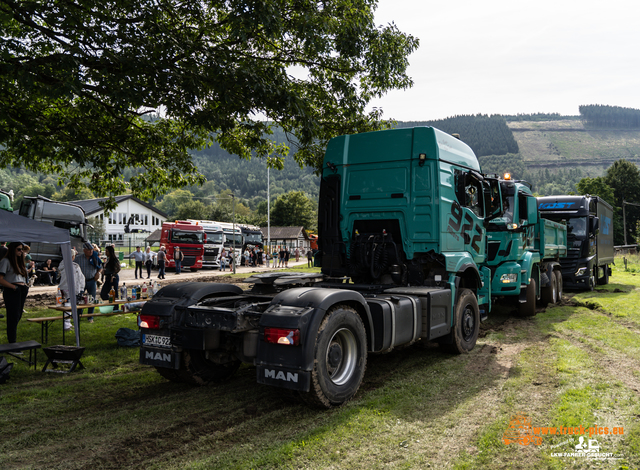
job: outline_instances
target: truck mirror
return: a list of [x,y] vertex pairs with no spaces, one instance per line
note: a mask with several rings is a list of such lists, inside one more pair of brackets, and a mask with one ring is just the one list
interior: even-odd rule
[[591,217],[590,220],[590,224],[591,226],[589,231],[591,236],[595,235],[599,229],[599,218],[597,217]]
[[527,214],[528,224],[534,224],[538,222],[538,216],[537,199],[534,197],[527,197]]

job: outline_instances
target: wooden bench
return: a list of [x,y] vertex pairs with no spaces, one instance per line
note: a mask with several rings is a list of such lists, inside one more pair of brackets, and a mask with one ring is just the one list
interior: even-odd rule
[[[35,318],[30,318],[26,320],[34,323],[40,323],[41,327],[41,341],[46,344],[48,341],[48,335],[49,325],[53,322],[59,320],[67,319],[71,319],[71,315],[67,316],[58,316]],[[127,312],[120,310],[106,313],[77,314],[79,318],[110,316],[126,314],[131,313],[136,313],[135,311]],[[65,344],[65,337],[64,322],[63,325],[63,344]]]
[[[33,340],[21,342],[0,345],[0,354],[7,354],[17,359],[27,363],[34,366],[34,370],[36,369],[37,359],[37,349],[41,348],[41,344]],[[28,360],[14,353],[22,352],[29,350],[29,358]],[[33,359],[31,358],[33,353]]]

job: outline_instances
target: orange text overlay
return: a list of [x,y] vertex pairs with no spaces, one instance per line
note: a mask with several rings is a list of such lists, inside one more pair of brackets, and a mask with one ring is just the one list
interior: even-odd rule
[[581,436],[586,434],[590,437],[608,435],[623,435],[624,431],[623,427],[592,426],[588,427],[581,426],[573,427],[558,426],[556,427],[537,427],[532,425],[531,418],[525,414],[520,414],[512,416],[509,426],[505,431],[502,439],[504,444],[518,443],[521,445],[527,445],[531,444],[542,445],[542,436],[573,435]]

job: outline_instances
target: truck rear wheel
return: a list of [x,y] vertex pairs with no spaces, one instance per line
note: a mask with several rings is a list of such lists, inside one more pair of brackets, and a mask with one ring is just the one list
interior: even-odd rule
[[469,289],[463,289],[455,306],[454,324],[452,334],[452,343],[442,345],[446,351],[456,354],[468,353],[474,348],[478,338],[480,321],[478,302],[474,292]]
[[557,281],[556,272],[552,271],[549,276],[549,284],[542,289],[541,298],[544,305],[552,304],[556,304],[557,300]]
[[185,382],[196,385],[204,385],[224,381],[233,375],[241,365],[241,361],[234,359],[224,363],[214,362],[206,358],[206,352],[201,350],[184,350],[182,354],[182,365],[179,374]]
[[562,274],[560,270],[556,270],[558,271],[555,271],[556,276],[557,290],[557,299],[558,303],[562,301],[563,297],[563,279]]
[[314,353],[314,366],[311,376],[310,392],[300,394],[306,402],[317,407],[328,408],[341,405],[353,397],[359,388],[364,376],[366,367],[367,353],[366,333],[361,318],[353,308],[346,306],[338,306],[328,312],[321,323],[315,340]]
[[520,303],[518,307],[518,315],[522,317],[531,317],[536,315],[536,283],[535,279],[531,278],[529,284],[526,289],[526,303]]

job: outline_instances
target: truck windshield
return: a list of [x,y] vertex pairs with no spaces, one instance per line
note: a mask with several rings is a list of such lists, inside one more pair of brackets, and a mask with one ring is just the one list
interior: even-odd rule
[[200,231],[190,231],[172,230],[172,243],[200,244],[202,244],[204,240],[204,232]]
[[218,232],[206,232],[207,238],[207,244],[222,244],[223,240],[223,234]]
[[242,246],[243,242],[243,238],[241,234],[231,235],[233,234],[226,234],[226,239],[224,243],[224,246],[229,247],[233,246],[234,242],[234,238],[235,240],[235,245],[238,246]]
[[263,242],[263,238],[261,233],[257,234],[253,234],[249,233],[250,234],[245,234],[246,242],[251,244],[254,243],[261,243]]
[[585,237],[586,235],[587,222],[585,217],[581,217],[577,218],[573,218],[569,219],[567,223],[567,227],[568,235],[572,235],[576,237]]

